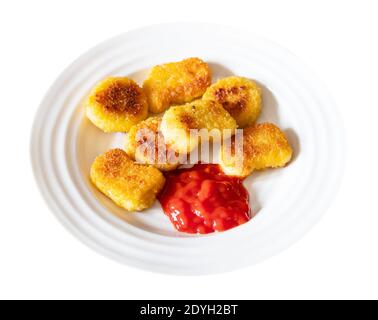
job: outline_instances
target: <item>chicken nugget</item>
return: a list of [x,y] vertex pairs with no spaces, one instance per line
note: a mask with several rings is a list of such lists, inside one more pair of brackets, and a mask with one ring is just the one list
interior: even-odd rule
[[108,77],[97,84],[90,93],[86,103],[86,112],[87,116],[92,122],[92,123],[105,132],[127,132],[131,126],[145,119],[148,114],[148,110],[147,99],[141,87],[132,80],[125,77]]
[[168,171],[176,169],[180,164],[179,155],[166,144],[160,129],[161,118],[156,116],[147,119],[132,127],[128,133],[126,138],[125,149],[128,155],[134,159],[139,163],[148,164],[152,165],[163,171]]
[[169,63],[156,66],[152,68],[148,77],[144,82],[143,87],[147,97],[149,106],[149,110],[153,113],[160,113],[164,111],[170,106],[174,104],[182,104],[193,100],[203,95],[207,88],[211,83],[211,73],[208,64],[198,58],[189,58],[178,62]]
[[[160,129],[167,143],[176,151],[180,153],[188,153],[198,146],[199,141],[198,136],[192,135],[193,131],[204,129],[211,134],[212,132],[219,133],[219,138],[226,138],[231,136],[237,127],[236,121],[231,116],[221,105],[215,102],[207,100],[197,100],[180,106],[174,106],[166,111],[162,119]],[[212,141],[216,141],[216,136]]]
[[241,177],[246,177],[254,171],[267,168],[275,168],[285,166],[291,159],[293,151],[285,135],[276,125],[269,123],[262,123],[247,128],[243,130],[242,151],[237,145],[235,137],[228,143],[224,143],[221,148],[220,161],[221,167],[226,174]]
[[225,78],[219,80],[208,88],[203,96],[203,99],[215,101],[220,103],[235,119],[239,127],[243,128],[252,124],[256,121],[260,114],[261,110],[261,88],[254,82],[246,78],[240,77],[233,76]]
[[104,194],[119,206],[129,211],[140,211],[151,206],[155,200],[156,196],[164,186],[165,179],[162,173],[156,168],[135,163],[122,149],[113,149],[95,158],[90,170],[90,178],[94,185]]

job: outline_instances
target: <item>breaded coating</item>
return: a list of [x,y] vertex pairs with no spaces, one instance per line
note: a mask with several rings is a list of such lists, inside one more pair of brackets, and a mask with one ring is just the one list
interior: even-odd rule
[[179,155],[166,144],[160,129],[161,118],[156,116],[147,119],[132,127],[131,128],[126,137],[125,150],[129,156],[136,160],[140,163],[152,165],[163,171],[168,171],[176,169],[180,164]]
[[97,84],[92,90],[86,102],[86,113],[88,118],[99,128],[105,132],[127,132],[131,126],[145,119],[148,114],[148,110],[147,99],[143,91],[139,85],[132,80],[125,77],[108,77]]
[[233,76],[221,79],[207,89],[202,99],[215,101],[220,103],[235,119],[239,127],[242,128],[246,127],[254,123],[260,115],[261,109],[261,96],[262,92],[260,87],[254,82],[246,78],[240,77]]
[[150,207],[153,203],[158,193],[163,188],[165,181],[163,174],[157,169],[153,167],[136,164],[129,157],[126,152],[120,149],[112,149],[96,158],[91,167],[90,172],[90,176],[91,180],[96,187],[119,206],[129,211],[139,211]]
[[244,177],[250,175],[253,171],[268,168],[284,167],[291,159],[293,151],[285,135],[276,125],[269,123],[262,123],[247,128],[243,130],[243,152],[238,152],[238,149],[235,150],[235,136],[231,141],[228,148],[226,143],[222,144],[220,159],[220,164],[224,172],[229,175]]
[[[180,153],[188,153],[198,146],[198,138],[190,134],[190,129],[207,129],[209,133],[212,129],[216,132],[223,134],[224,139],[230,137],[237,127],[236,121],[231,116],[221,105],[215,102],[207,100],[198,100],[179,106],[174,106],[166,111],[162,119],[160,129],[167,143],[176,151]],[[227,132],[223,129],[229,129]]]
[[143,88],[148,98],[149,110],[153,113],[160,113],[164,111],[170,106],[174,104],[182,104],[193,100],[203,95],[207,88],[211,83],[211,72],[207,63],[198,58],[190,58],[177,62],[169,63],[156,66],[152,68],[147,79],[144,81]]

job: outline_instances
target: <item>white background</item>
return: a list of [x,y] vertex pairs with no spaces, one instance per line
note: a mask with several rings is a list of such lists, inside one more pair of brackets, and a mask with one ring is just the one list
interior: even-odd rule
[[[251,1],[230,0],[152,1],[105,0],[101,1],[34,1],[2,1],[0,5],[0,139],[0,298],[96,298],[149,299],[212,298],[216,299],[309,298],[378,298],[378,154],[377,150],[378,126],[378,1],[317,0],[313,1],[294,0],[276,1],[271,0]],[[68,233],[48,210],[37,189],[31,170],[29,155],[29,139],[33,117],[40,101],[51,83],[66,66],[79,55],[101,41],[128,30],[149,24],[179,21],[193,21],[212,22],[242,27],[285,46],[307,63],[325,83],[339,106],[347,130],[348,146],[347,168],[340,192],[322,220],[300,241],[281,254],[255,266],[222,275],[194,277],[180,277],[155,274],[130,268],[107,259],[87,248]]]

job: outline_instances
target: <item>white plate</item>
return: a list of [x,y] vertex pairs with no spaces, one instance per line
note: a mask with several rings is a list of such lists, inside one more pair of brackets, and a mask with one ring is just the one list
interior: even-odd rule
[[[68,229],[86,244],[107,256],[136,267],[154,271],[175,274],[206,274],[231,270],[258,262],[279,252],[300,238],[320,217],[329,205],[339,185],[344,163],[344,137],[340,118],[325,88],[307,68],[293,55],[286,50],[268,41],[240,31],[214,25],[185,23],[157,25],[132,31],[100,44],[79,58],[62,73],[49,90],[37,113],[32,133],[31,154],[35,176],[42,193],[51,209]],[[258,213],[250,222],[226,232],[192,237],[175,231],[157,203],[152,208],[141,213],[128,213],[119,208],[93,188],[88,178],[90,164],[97,155],[115,146],[122,146],[124,134],[105,134],[92,125],[85,117],[82,102],[87,93],[96,82],[109,75],[121,75],[128,76],[141,83],[150,67],[164,62],[175,61],[192,56],[198,56],[209,62],[215,79],[233,74],[255,79],[263,88],[263,113],[259,121],[270,121],[279,125],[286,133],[295,151],[294,160],[285,168],[255,173],[246,180],[245,184],[249,191],[253,209]]]

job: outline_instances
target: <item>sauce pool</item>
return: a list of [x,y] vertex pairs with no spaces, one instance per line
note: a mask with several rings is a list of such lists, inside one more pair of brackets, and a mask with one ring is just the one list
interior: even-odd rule
[[212,164],[198,164],[188,169],[179,169],[166,174],[166,183],[164,189],[158,198],[166,215],[170,218],[171,222],[178,231],[195,234],[205,234],[214,232],[227,230],[243,224],[251,219],[251,211],[249,207],[248,194],[240,178],[228,176],[224,174],[218,165]]

